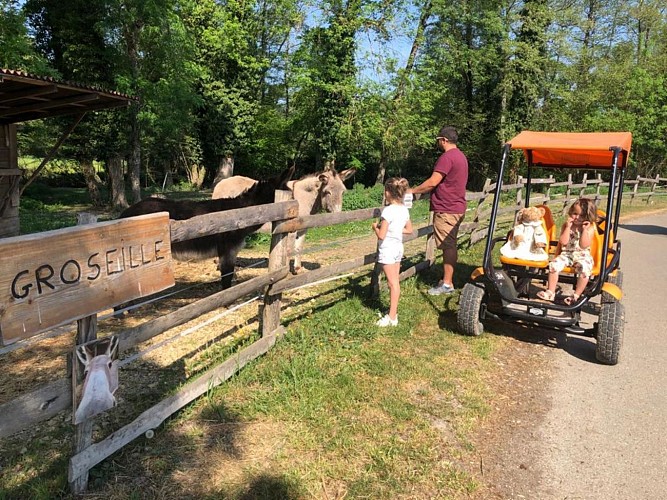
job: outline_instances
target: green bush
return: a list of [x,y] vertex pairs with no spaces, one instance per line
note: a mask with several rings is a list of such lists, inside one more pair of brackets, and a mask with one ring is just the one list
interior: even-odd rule
[[371,208],[381,206],[383,197],[384,189],[382,185],[376,185],[370,188],[365,188],[362,184],[358,183],[344,194],[343,201],[343,210],[348,211],[366,208]]

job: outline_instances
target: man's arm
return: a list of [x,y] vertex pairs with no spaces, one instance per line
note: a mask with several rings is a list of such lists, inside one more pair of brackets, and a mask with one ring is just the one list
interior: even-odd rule
[[430,177],[422,183],[415,187],[408,190],[410,192],[414,194],[418,194],[429,193],[442,181],[444,177],[440,172],[434,171]]

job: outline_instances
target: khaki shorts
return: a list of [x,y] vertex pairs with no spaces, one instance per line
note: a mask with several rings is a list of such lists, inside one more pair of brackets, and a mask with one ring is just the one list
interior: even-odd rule
[[433,224],[436,247],[443,250],[450,249],[457,249],[457,244],[458,230],[464,218],[465,214],[435,213]]

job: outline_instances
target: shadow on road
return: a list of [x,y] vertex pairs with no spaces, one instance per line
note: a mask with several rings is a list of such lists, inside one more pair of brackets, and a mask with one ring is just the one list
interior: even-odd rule
[[654,235],[667,235],[667,229],[666,227],[647,224],[619,224],[619,227],[624,230],[635,232],[643,234]]
[[[495,320],[487,320],[484,324],[486,332],[495,335],[501,335],[513,338],[521,342],[537,344],[562,350],[573,357],[590,363],[599,364],[596,358],[596,342],[594,339],[565,333],[533,326],[510,323],[506,323]],[[441,321],[446,328],[456,321],[450,317],[449,320],[442,318]]]

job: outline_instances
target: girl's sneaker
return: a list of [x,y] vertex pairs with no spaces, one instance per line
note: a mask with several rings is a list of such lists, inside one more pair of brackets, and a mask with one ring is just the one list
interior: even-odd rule
[[393,320],[388,316],[390,315],[386,314],[375,323],[379,327],[398,326],[398,317],[395,317],[397,318]]

